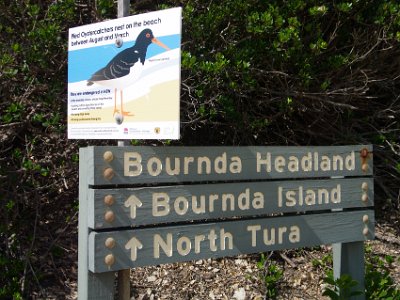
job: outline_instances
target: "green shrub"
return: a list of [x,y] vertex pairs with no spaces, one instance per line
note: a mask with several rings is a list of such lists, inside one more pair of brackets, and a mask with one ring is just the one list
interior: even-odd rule
[[268,257],[267,258],[263,252],[260,256],[260,260],[257,262],[257,266],[262,272],[262,278],[265,284],[266,292],[267,299],[274,299],[277,297],[278,293],[277,287],[279,282],[283,276],[283,271],[279,265]]
[[345,274],[336,279],[333,278],[333,274],[330,270],[326,270],[326,276],[323,281],[329,285],[322,294],[334,300],[344,299],[349,299],[349,297],[364,294],[367,300],[376,300],[380,299],[393,300],[400,299],[400,289],[396,288],[396,287],[390,273],[391,273],[390,268],[394,258],[387,254],[383,260],[379,256],[368,254],[367,256],[365,270],[365,291],[353,290],[357,285],[357,281],[353,280],[349,275]]

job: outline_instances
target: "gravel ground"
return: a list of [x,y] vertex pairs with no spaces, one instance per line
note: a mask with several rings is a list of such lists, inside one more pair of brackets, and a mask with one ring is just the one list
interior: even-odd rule
[[[259,267],[260,255],[248,255],[232,258],[227,258],[216,260],[203,260],[192,262],[166,265],[148,268],[139,268],[132,271],[131,276],[133,299],[234,299],[238,300],[247,299],[252,299],[256,300],[267,299],[266,294],[267,290],[263,279],[265,274],[264,269]],[[276,291],[277,299],[330,299],[321,295],[325,285],[322,279],[326,276],[325,270],[331,267],[330,253],[332,247],[322,246],[311,249],[299,249],[270,253],[271,258],[265,261],[265,268],[271,263],[278,265],[283,272],[283,276],[277,283]],[[378,227],[377,232],[377,239],[366,243],[370,246],[370,253],[383,258],[386,254],[394,257],[395,261],[392,265],[391,274],[400,289],[400,240],[389,227]]]
[[[323,246],[313,248],[288,250],[264,254],[266,258],[263,269],[260,254],[245,255],[229,258],[203,260],[132,269],[131,274],[131,299],[139,300],[160,299],[172,299],[176,300],[185,299],[228,299],[243,300],[251,299],[255,300],[270,299],[266,296],[267,290],[264,282],[265,270],[271,264],[275,264],[283,273],[276,286],[276,299],[329,299],[322,296],[324,286],[323,279],[325,275],[325,271],[331,267],[330,252],[332,254],[330,246]],[[400,222],[396,219],[392,225],[376,225],[376,240],[367,242],[367,256],[377,256],[383,258],[387,255],[394,257],[394,261],[390,267],[391,276],[400,289],[400,240],[398,232],[392,227]],[[77,299],[77,260],[76,245],[73,244],[67,259],[75,263],[58,268],[57,278],[58,282],[50,284],[47,288],[43,287],[42,293],[46,297],[33,295],[32,299]]]

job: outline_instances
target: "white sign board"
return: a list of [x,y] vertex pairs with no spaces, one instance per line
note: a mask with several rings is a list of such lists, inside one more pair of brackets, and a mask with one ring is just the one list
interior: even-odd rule
[[181,8],[174,8],[77,27],[69,29],[68,60],[68,139],[179,139],[180,66],[181,22]]

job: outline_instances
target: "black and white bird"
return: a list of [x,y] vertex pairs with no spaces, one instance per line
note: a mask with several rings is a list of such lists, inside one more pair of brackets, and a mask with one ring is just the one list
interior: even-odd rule
[[[167,46],[154,37],[152,30],[148,29],[144,29],[138,36],[135,43],[132,47],[126,49],[117,54],[107,65],[93,74],[89,80],[87,80],[87,85],[89,86],[95,83],[109,87],[114,87],[114,116],[115,114],[117,123],[122,123],[124,116],[134,116],[131,113],[123,110],[123,89],[131,85],[140,77],[141,69],[144,65],[148,46],[153,43],[167,50],[171,50]],[[120,90],[120,110],[117,109],[117,90]]]

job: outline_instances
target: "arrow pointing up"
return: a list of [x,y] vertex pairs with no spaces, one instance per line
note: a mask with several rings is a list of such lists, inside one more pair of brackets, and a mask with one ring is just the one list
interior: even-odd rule
[[142,249],[143,245],[137,238],[133,237],[132,237],[125,246],[125,249],[129,250],[130,248],[131,252],[131,259],[132,261],[136,261],[137,257],[137,251],[138,249]]
[[136,217],[136,211],[137,207],[141,207],[142,206],[142,202],[134,195],[131,195],[124,203],[125,207],[130,207],[130,215],[131,219],[135,219]]

